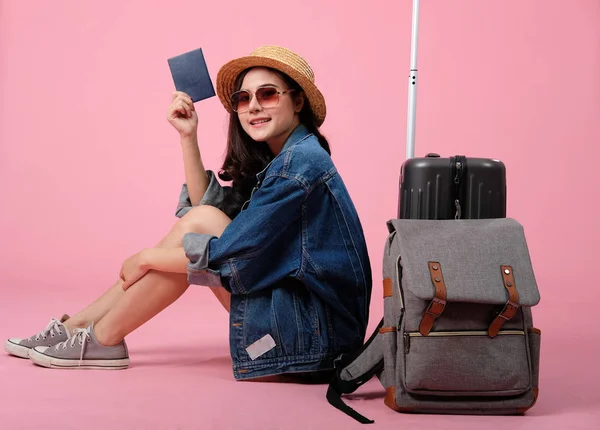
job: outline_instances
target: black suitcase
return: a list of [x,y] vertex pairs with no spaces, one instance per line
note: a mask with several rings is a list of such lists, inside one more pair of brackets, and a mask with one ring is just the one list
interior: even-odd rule
[[403,219],[465,219],[502,218],[506,217],[506,172],[504,164],[498,160],[482,158],[469,158],[462,156],[443,158],[436,154],[430,154],[422,158],[409,158],[401,166],[398,218]]

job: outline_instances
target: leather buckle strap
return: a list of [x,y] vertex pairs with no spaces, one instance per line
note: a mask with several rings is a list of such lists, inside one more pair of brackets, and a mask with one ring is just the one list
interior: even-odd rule
[[497,335],[505,322],[513,318],[519,309],[519,297],[514,278],[513,270],[511,266],[503,265],[501,267],[501,271],[503,279],[503,283],[508,293],[509,297],[501,312],[493,320],[488,329],[488,335],[493,338]]
[[424,312],[419,328],[420,335],[427,336],[432,329],[436,319],[443,313],[446,305],[446,288],[443,277],[441,266],[439,262],[428,262],[431,280],[435,289],[435,295]]
[[518,303],[515,303],[509,300],[505,305],[503,309],[498,315],[497,317],[501,318],[507,321],[514,317],[517,311],[519,306]]
[[445,300],[441,300],[436,297],[434,297],[430,303],[425,311],[425,314],[429,314],[437,318],[439,317],[445,308],[446,301]]

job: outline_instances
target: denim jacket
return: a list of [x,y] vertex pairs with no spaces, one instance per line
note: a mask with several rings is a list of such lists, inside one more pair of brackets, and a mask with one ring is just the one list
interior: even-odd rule
[[[183,237],[183,246],[189,261],[188,280],[191,285],[222,286],[231,293],[230,328],[230,348],[235,378],[240,380],[285,373],[308,372],[332,369],[334,359],[342,353],[354,350],[362,345],[367,327],[372,284],[370,261],[360,220],[346,188],[329,155],[305,126],[300,125],[293,131],[281,151],[264,170],[257,174],[258,182],[250,197],[220,237],[190,232]],[[218,207],[224,196],[232,188],[221,186],[209,170],[210,184],[200,204],[208,204]],[[181,217],[192,207],[184,184],[176,214]]]

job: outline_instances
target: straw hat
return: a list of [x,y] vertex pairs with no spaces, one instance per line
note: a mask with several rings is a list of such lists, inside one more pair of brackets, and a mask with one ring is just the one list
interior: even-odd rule
[[226,110],[231,113],[230,99],[235,89],[235,81],[241,72],[252,67],[267,67],[275,69],[284,73],[293,79],[300,85],[308,99],[316,120],[319,126],[324,122],[326,114],[326,104],[323,96],[314,83],[314,73],[308,63],[301,57],[295,53],[285,48],[277,46],[262,46],[253,51],[250,55],[232,60],[224,65],[220,70],[217,76],[217,93]]

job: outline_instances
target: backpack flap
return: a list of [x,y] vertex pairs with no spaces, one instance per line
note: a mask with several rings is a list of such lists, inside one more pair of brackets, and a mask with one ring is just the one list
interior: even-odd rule
[[503,218],[499,219],[456,220],[424,220],[396,219],[388,222],[389,231],[396,231],[402,272],[401,281],[403,290],[409,290],[414,296],[429,303],[420,326],[420,334],[427,335],[432,328],[436,319],[443,313],[446,303],[453,302],[493,305],[499,306],[499,314],[490,322],[489,335],[493,338],[505,322],[515,315],[519,307],[529,307],[537,305],[540,298],[522,226],[515,219]]

